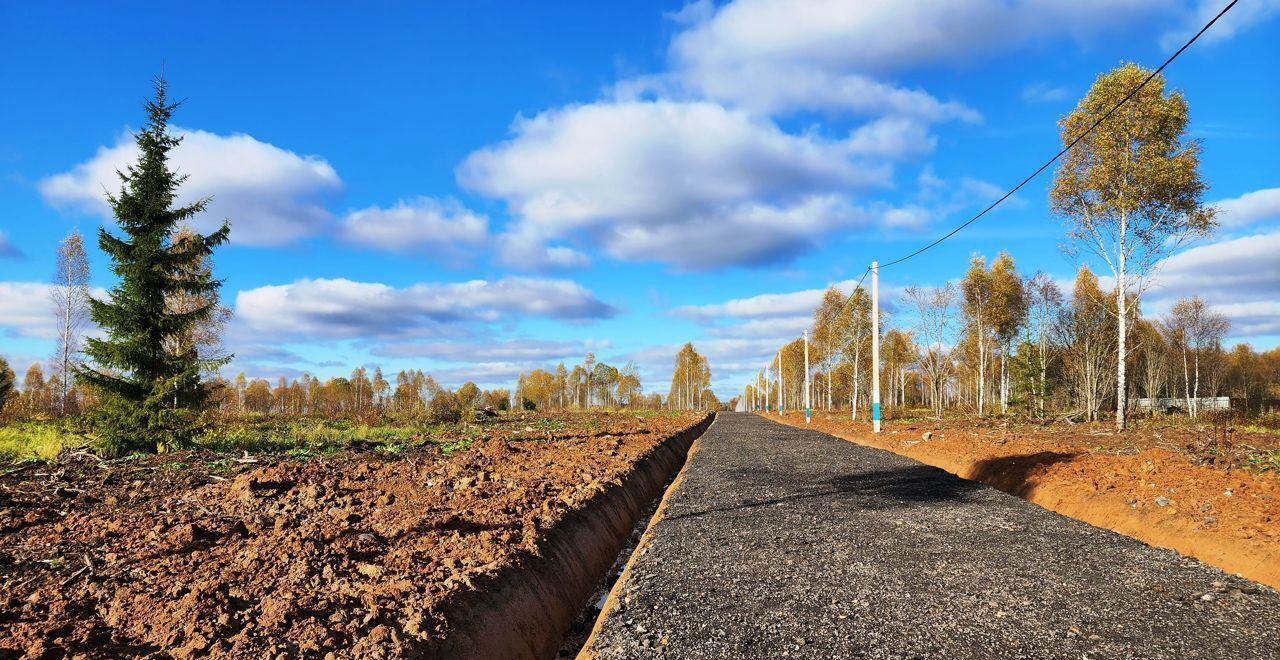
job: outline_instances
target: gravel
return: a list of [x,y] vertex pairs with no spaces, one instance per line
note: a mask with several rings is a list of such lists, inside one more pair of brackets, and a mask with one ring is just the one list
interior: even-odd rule
[[614,592],[618,607],[605,614],[587,650],[600,658],[910,658],[1280,658],[1280,596],[1273,590],[1162,549],[1055,514],[1023,500],[902,457],[742,413],[723,413],[700,440],[679,484]]

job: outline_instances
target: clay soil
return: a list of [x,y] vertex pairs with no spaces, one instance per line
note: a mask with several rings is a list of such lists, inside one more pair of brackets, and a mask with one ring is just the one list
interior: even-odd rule
[[[1280,585],[1280,475],[1248,469],[1247,457],[1257,450],[1272,450],[1280,445],[1280,438],[1274,434],[1226,429],[1152,424],[1118,435],[1103,424],[1040,424],[1011,421],[946,420],[887,421],[882,434],[873,436],[866,421],[852,422],[843,414],[816,413],[810,428],[937,466],[964,478],[982,482],[1068,516],[1195,557],[1204,562],[1279,589]],[[782,421],[804,427],[803,413],[788,413]],[[780,420],[775,412],[767,417]]]
[[446,455],[434,441],[407,448],[352,448],[321,458],[298,460],[263,455],[228,458],[193,451],[130,461],[102,462],[87,454],[67,455],[52,463],[5,468],[0,478],[0,657],[117,657],[128,655],[243,657],[395,657],[413,654],[450,630],[450,604],[500,571],[515,570],[537,552],[543,532],[623,475],[662,441],[702,420],[702,416],[602,414],[510,415],[468,430],[475,443]]

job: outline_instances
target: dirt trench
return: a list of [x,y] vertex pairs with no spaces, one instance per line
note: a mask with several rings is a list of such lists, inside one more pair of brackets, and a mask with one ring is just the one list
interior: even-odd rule
[[542,659],[555,657],[574,619],[594,595],[598,585],[613,566],[636,525],[679,472],[694,441],[711,425],[715,416],[708,416],[705,420],[655,447],[623,480],[602,491],[547,532],[534,557],[524,565],[492,576],[448,605],[452,627],[422,650],[427,657],[467,659],[514,658]]

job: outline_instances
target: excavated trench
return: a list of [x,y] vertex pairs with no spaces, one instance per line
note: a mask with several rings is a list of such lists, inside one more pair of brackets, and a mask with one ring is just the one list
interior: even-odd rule
[[573,656],[585,640],[604,594],[608,592],[666,489],[683,466],[693,443],[715,421],[714,415],[657,446],[637,462],[634,469],[618,483],[606,488],[580,509],[568,515],[547,532],[536,555],[522,565],[493,577],[489,582],[450,605],[448,634],[425,650],[425,657],[490,659],[495,658],[523,658],[539,660]]

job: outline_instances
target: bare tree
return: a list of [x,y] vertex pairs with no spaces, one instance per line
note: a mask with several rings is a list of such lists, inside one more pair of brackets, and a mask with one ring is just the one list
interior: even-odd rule
[[946,343],[952,323],[953,307],[957,296],[955,286],[949,283],[943,287],[924,289],[913,286],[906,288],[904,298],[917,312],[917,332],[923,343],[920,364],[922,372],[931,385],[934,408],[940,418],[943,413],[945,383],[950,367]]
[[74,229],[59,245],[54,280],[49,292],[57,321],[57,347],[54,359],[55,375],[59,382],[58,402],[59,412],[65,415],[68,411],[68,401],[82,333],[89,320],[89,267],[82,235]]
[[[1166,318],[1165,325],[1181,346],[1184,377],[1184,393],[1188,412],[1192,418],[1198,417],[1201,365],[1201,355],[1206,348],[1219,344],[1229,328],[1229,323],[1225,316],[1211,310],[1204,299],[1198,296],[1192,296],[1176,301]],[[1192,353],[1193,375],[1188,373],[1188,351]]]

